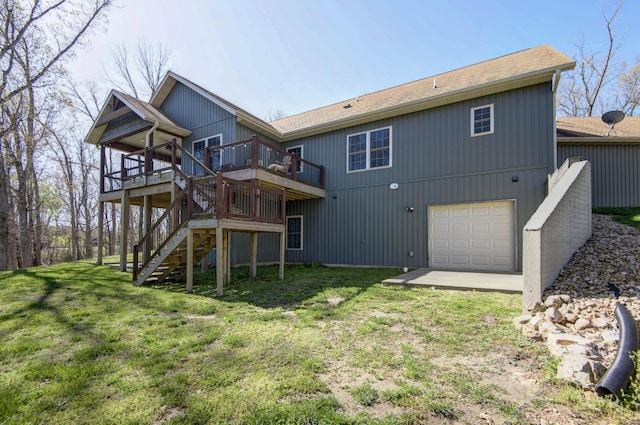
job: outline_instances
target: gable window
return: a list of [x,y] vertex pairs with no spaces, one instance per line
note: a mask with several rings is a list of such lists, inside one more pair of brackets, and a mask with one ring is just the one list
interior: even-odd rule
[[391,167],[391,127],[378,129],[347,136],[347,171],[349,172],[388,167]]
[[494,123],[493,104],[492,104],[471,108],[471,136],[478,136],[488,134],[492,134],[494,131]]
[[289,250],[303,250],[303,216],[288,216],[286,220],[286,248]]
[[[302,159],[303,157],[303,147],[301,144],[300,146],[296,146],[292,147],[286,149],[286,151],[295,155],[297,159]],[[303,170],[303,163],[300,161],[296,161],[297,166],[296,167],[296,172],[302,172]]]
[[214,136],[198,140],[193,143],[193,153],[194,157],[203,163],[213,171],[219,171],[221,162],[221,150],[214,151],[210,156],[208,160],[204,158],[205,146],[210,149],[222,145],[222,133]]

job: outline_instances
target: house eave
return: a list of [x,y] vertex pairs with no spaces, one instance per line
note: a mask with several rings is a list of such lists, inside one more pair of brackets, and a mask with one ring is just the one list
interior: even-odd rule
[[597,136],[585,137],[559,137],[557,138],[558,144],[567,145],[609,145],[607,146],[615,145],[640,145],[640,137],[601,137]]

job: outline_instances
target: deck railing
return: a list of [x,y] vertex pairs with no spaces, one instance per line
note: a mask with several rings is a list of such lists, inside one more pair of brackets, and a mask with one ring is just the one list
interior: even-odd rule
[[238,218],[247,218],[253,221],[258,221],[284,224],[285,202],[285,189],[279,190],[259,186],[257,181],[240,181],[224,178],[222,174],[218,174],[217,180],[217,203],[216,216],[219,218],[231,217]]
[[[187,178],[185,188],[178,194],[176,198],[138,243],[133,246],[133,280],[137,279],[138,273],[149,265],[153,259],[157,257],[170,240],[190,219],[198,217],[234,218],[273,223],[283,224],[285,211],[285,191],[272,189],[259,186],[256,180],[250,181],[241,181],[225,178],[221,172],[214,176],[209,176],[201,178]],[[143,262],[139,263],[141,253]]]
[[307,160],[298,157],[294,154],[262,141],[257,135],[252,138],[212,148],[205,148],[204,158],[212,165],[215,171],[229,171],[250,168],[260,168],[293,180],[320,187],[324,187],[324,167]]
[[103,146],[102,163],[101,193],[123,189],[123,182],[143,176],[159,175],[166,172],[175,171],[182,173],[185,177],[203,177],[212,176],[219,171],[224,172],[252,168],[265,170],[282,177],[323,188],[325,175],[323,167],[263,141],[256,136],[249,139],[212,148],[205,148],[202,161],[195,157],[174,140],[155,146],[146,148],[127,154],[122,154],[120,162],[120,170],[107,170]]

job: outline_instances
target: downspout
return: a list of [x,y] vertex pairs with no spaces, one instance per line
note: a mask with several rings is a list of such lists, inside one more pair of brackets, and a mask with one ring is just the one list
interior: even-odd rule
[[150,137],[153,133],[158,127],[160,122],[156,121],[155,122],[151,129],[146,133],[145,146],[146,147],[148,148],[150,144]]
[[552,90],[553,98],[553,140],[554,170],[558,169],[558,157],[557,134],[557,101],[556,97],[561,75],[561,71],[559,68],[555,71]]
[[635,371],[635,365],[631,355],[639,349],[638,329],[636,321],[624,304],[618,304],[615,311],[615,315],[618,321],[618,325],[620,332],[617,354],[611,366],[595,386],[596,393],[601,396],[613,395],[617,400],[621,399],[623,390],[626,388]]

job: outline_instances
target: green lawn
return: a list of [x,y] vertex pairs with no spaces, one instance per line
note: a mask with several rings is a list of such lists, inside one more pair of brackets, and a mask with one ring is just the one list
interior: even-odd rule
[[[610,423],[624,423],[635,414],[612,403],[585,396],[584,392],[544,381],[553,367],[544,346],[529,342],[511,325],[511,318],[521,313],[521,296],[513,295],[384,287],[378,282],[401,271],[392,269],[343,269],[320,267],[288,266],[283,281],[277,280],[277,267],[260,267],[257,279],[248,279],[248,268],[233,269],[232,284],[221,298],[215,298],[215,273],[197,274],[193,294],[185,294],[184,284],[142,289],[131,286],[131,275],[110,267],[77,262],[0,274],[0,424],[365,424],[484,423],[485,417],[497,423],[529,424],[539,412],[557,405],[567,410],[578,406],[582,416],[597,422],[607,415]],[[537,379],[536,388],[524,386],[528,378]]]
[[640,207],[604,207],[602,208],[594,208],[592,213],[600,214],[611,215],[615,221],[632,226],[640,230]]

